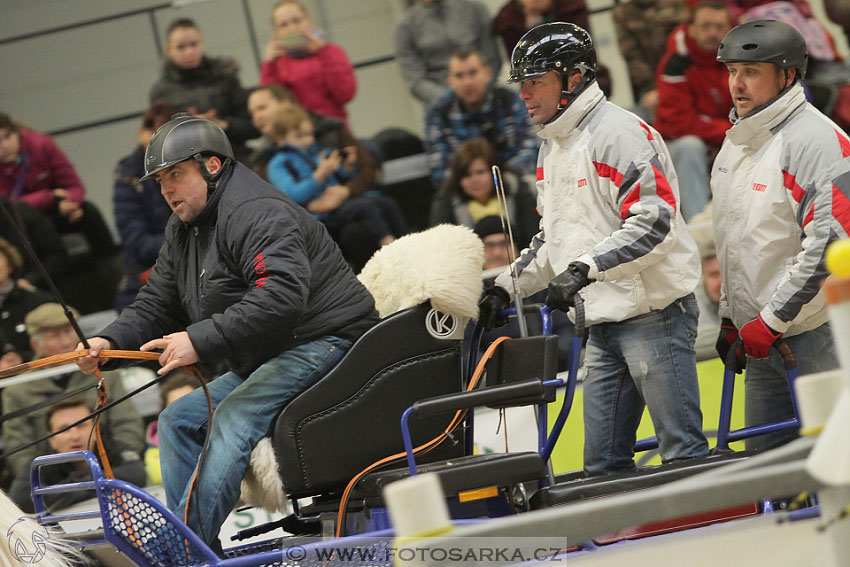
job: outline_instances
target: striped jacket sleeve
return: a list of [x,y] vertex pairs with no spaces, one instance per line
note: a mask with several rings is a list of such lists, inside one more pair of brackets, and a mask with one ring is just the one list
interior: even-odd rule
[[667,156],[656,133],[641,121],[639,132],[637,127],[625,129],[616,139],[604,139],[592,153],[593,165],[598,176],[595,180],[601,191],[608,191],[610,205],[621,218],[620,227],[578,259],[590,266],[589,277],[598,281],[615,280],[633,275],[661,260],[674,246],[676,239],[673,225],[678,206],[677,194],[667,177]]
[[786,190],[789,192],[799,226],[802,230],[802,248],[788,272],[761,313],[763,320],[776,331],[785,332],[804,306],[816,296],[827,273],[824,259],[827,246],[839,238],[846,238],[850,232],[850,140],[844,132],[834,128],[830,136],[825,138],[820,136],[805,143],[791,139],[784,145],[781,166]]

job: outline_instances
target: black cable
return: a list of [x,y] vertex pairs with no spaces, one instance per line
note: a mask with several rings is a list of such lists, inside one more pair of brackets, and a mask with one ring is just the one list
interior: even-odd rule
[[[62,307],[66,317],[85,348],[91,348],[68,305],[64,300],[52,279],[35,253],[24,233],[22,228],[8,209],[7,209],[4,203],[1,207],[8,223],[12,226],[19,238],[28,256],[38,270],[40,274],[49,287],[51,292]],[[12,201],[8,201],[10,207],[13,206]]]
[[52,405],[97,387],[97,384],[91,384],[46,400],[31,405],[24,408],[3,414],[0,418],[0,424],[11,419],[22,416]]
[[97,417],[107,410],[137,394],[164,379],[168,375],[160,376],[132,391],[117,400],[109,403],[101,408],[94,411],[87,416],[65,427],[33,441],[0,454],[1,459],[35,445],[40,443],[56,435],[72,429],[78,425],[87,421],[93,417]]

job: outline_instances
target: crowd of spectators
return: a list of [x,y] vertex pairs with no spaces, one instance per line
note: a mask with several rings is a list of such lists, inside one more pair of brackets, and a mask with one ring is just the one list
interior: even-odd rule
[[[243,88],[234,59],[205,55],[202,31],[190,18],[177,18],[166,28],[162,74],[151,88],[132,151],[115,165],[113,200],[116,242],[99,209],[89,201],[79,176],[56,142],[0,111],[0,317],[0,369],[73,349],[77,340],[29,253],[31,249],[64,296],[85,313],[126,307],[145,283],[161,247],[170,212],[154,179],[143,180],[145,149],[155,131],[178,111],[215,121],[229,135],[236,157],[322,220],[356,272],[377,249],[404,235],[414,224],[392,196],[381,191],[381,150],[375,142],[357,138],[349,127],[347,105],[357,94],[357,78],[344,46],[330,42],[299,0],[280,0],[271,11],[273,35],[263,51],[259,87]],[[539,228],[534,182],[539,139],[516,90],[495,83],[504,59],[525,31],[544,22],[569,21],[588,28],[589,11],[585,0],[508,0],[494,16],[478,0],[421,0],[410,6],[395,26],[395,57],[409,92],[425,108],[424,141],[434,198],[430,204],[430,224],[451,223],[471,227],[488,242],[488,267],[503,265],[516,255],[494,221],[501,214],[490,167],[502,168],[516,248],[527,246]],[[827,30],[816,19],[807,0],[627,0],[612,9],[619,47],[629,74],[615,79],[631,85],[635,112],[667,140],[677,171],[682,195],[681,213],[697,233],[710,211],[709,167],[729,128],[730,97],[726,67],[715,60],[723,35],[740,21],[767,17],[781,19],[797,27],[806,39],[811,57],[809,99],[846,128],[850,107],[839,94],[850,86],[850,68],[843,63]],[[54,408],[4,422],[2,439],[7,449],[61,428],[92,408],[91,390]],[[142,422],[128,403],[120,412],[107,413],[116,461],[127,465],[128,478],[139,479],[136,460],[145,446]],[[89,385],[94,378],[75,372],[39,382],[1,389],[6,412]],[[700,290],[708,325],[715,325],[720,279],[711,234],[700,233],[699,244],[706,280]],[[21,472],[36,454],[87,446],[83,435],[75,429],[5,460],[6,481]],[[845,1],[823,0],[828,15],[850,35],[850,12]],[[610,94],[610,80],[600,66],[599,85]],[[28,491],[28,479],[20,479],[16,488]],[[124,391],[118,379],[112,395]],[[77,471],[70,469],[61,473],[73,479]],[[195,387],[183,381],[174,390]]]

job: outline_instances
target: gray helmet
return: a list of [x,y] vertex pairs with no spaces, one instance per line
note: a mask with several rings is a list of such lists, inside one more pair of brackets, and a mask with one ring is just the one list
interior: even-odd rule
[[215,123],[207,119],[191,116],[185,113],[177,113],[156,131],[146,149],[144,161],[145,174],[140,180],[148,179],[160,171],[183,161],[193,158],[201,163],[202,173],[206,171],[201,156],[214,154],[223,159],[234,159],[232,147],[224,131]]
[[553,22],[537,26],[524,34],[513,50],[511,61],[511,71],[508,81],[510,83],[522,81],[554,71],[564,74],[573,69],[578,69],[589,79],[593,79],[597,65],[597,58],[591,37],[586,30],[572,23]]
[[783,69],[796,68],[801,81],[805,76],[808,62],[808,53],[804,38],[792,25],[776,20],[754,20],[739,25],[728,32],[721,42],[717,55],[717,61],[724,63],[747,62],[764,62],[776,64]]

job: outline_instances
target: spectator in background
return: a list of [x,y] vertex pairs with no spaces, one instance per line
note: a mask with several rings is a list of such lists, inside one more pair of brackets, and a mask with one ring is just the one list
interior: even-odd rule
[[179,18],[169,23],[166,34],[165,59],[160,79],[152,86],[149,96],[149,104],[166,99],[181,111],[212,120],[224,130],[231,142],[237,159],[244,162],[249,154],[244,142],[259,135],[251,124],[246,105],[248,93],[243,88],[238,77],[238,66],[235,60],[228,58],[215,58],[204,55],[204,40],[196,22],[187,18]]
[[501,62],[498,46],[492,34],[490,16],[486,7],[477,0],[423,0],[409,8],[395,27],[395,42],[396,56],[404,79],[412,95],[426,106],[434,105],[447,91],[446,80],[450,56],[463,48],[474,49],[480,53],[495,77],[499,73]]
[[616,4],[613,9],[613,14],[619,49],[627,65],[633,95],[637,105],[638,114],[649,123],[653,122],[658,99],[658,93],[655,82],[656,76],[656,68],[664,53],[668,37],[675,27],[688,20],[689,12],[687,4],[681,0],[632,0]]
[[742,22],[760,19],[775,19],[791,25],[804,37],[808,51],[809,63],[806,78],[810,80],[820,80],[837,72],[846,83],[849,72],[840,64],[841,58],[836,49],[834,39],[815,16],[807,0],[725,0],[736,20]]
[[447,79],[450,88],[427,113],[425,118],[426,142],[433,183],[438,187],[443,183],[456,153],[464,142],[471,139],[480,138],[487,140],[503,162],[519,175],[532,174],[535,170],[539,141],[524,104],[515,90],[492,85],[493,73],[480,53],[471,49],[462,49],[450,56]]
[[711,337],[715,337],[720,324],[719,309],[722,281],[717,258],[712,220],[713,210],[712,204],[710,202],[705,210],[692,218],[688,225],[689,229],[697,244],[702,264],[702,274],[701,283],[695,291],[700,309],[699,326],[715,326],[715,331]]
[[274,120],[272,131],[278,146],[267,167],[268,178],[272,184],[315,215],[327,226],[330,233],[335,234],[340,227],[351,222],[359,222],[368,228],[379,246],[387,245],[406,232],[400,211],[389,198],[378,194],[352,197],[349,190],[340,183],[352,176],[357,169],[356,154],[353,148],[344,151],[323,149],[316,143],[312,123],[306,112],[299,108],[280,109]]
[[[343,183],[352,196],[358,196],[377,186],[377,170],[374,158],[354,137],[341,120],[308,112],[314,127],[314,134],[319,145],[328,148],[356,148],[358,168],[353,177]],[[274,117],[281,110],[287,108],[300,108],[291,93],[281,86],[272,84],[257,88],[249,97],[248,106],[254,124],[263,135],[258,149],[252,159],[252,167],[257,174],[266,179],[266,169],[270,158],[276,149],[272,128]],[[362,223],[353,222],[340,227],[337,233],[332,236],[339,246],[345,258],[356,273],[361,270],[377,248],[370,232]]]
[[357,86],[353,68],[345,52],[340,46],[325,41],[321,30],[315,28],[309,15],[301,2],[297,0],[281,0],[273,7],[272,14],[273,36],[265,48],[261,70],[261,85],[279,84],[290,90],[301,107],[314,113],[337,118],[347,123],[346,104],[354,98]]
[[509,0],[499,11],[493,20],[492,25],[493,34],[501,38],[503,42],[507,56],[509,57],[520,38],[530,29],[540,24],[556,21],[568,22],[573,23],[585,29],[589,29],[588,19],[589,11],[585,0]]
[[719,150],[731,125],[729,118],[732,101],[728,86],[728,72],[725,66],[717,61],[717,50],[723,37],[732,28],[729,11],[721,0],[705,0],[695,5],[690,23],[680,25],[668,38],[667,49],[657,69],[658,106],[654,126],[667,142],[680,183],[681,197],[681,212],[686,221],[704,209],[710,198],[709,165]]
[[29,339],[23,317],[37,306],[52,301],[51,296],[40,291],[21,286],[16,278],[23,266],[22,258],[18,250],[5,239],[0,238],[0,371],[30,360],[32,356]]
[[[486,278],[488,272],[492,272],[487,285],[492,285],[492,280],[518,256],[515,244],[510,240],[509,235],[505,233],[503,223],[499,215],[488,215],[477,221],[472,228],[475,233],[482,241],[484,245],[484,261],[483,268]],[[492,273],[494,269],[499,269],[496,273]]]
[[[199,386],[198,378],[181,369],[177,369],[169,374],[159,385],[159,390],[161,406],[160,412],[177,399],[195,390]],[[152,421],[148,426],[146,432],[146,441],[147,447],[144,454],[144,464],[148,479],[151,484],[162,484],[162,476],[160,464],[158,433],[158,421]]]
[[697,245],[700,257],[702,270],[700,282],[694,291],[699,307],[698,329],[695,348],[698,361],[717,357],[715,344],[720,328],[719,306],[722,283],[722,278],[717,257],[712,218],[713,212],[712,202],[709,202],[704,211],[692,217],[688,224],[688,228]]
[[133,300],[149,274],[164,241],[164,231],[171,213],[160,192],[159,184],[152,179],[138,181],[144,174],[144,152],[154,132],[178,111],[172,103],[163,100],[156,102],[145,111],[137,135],[139,143],[133,153],[121,159],[116,167],[113,191],[113,202],[115,222],[124,247],[124,267],[115,302],[115,310],[120,311]]
[[[353,196],[359,195],[367,190],[377,186],[377,167],[374,158],[351,133],[342,120],[306,110],[313,124],[316,141],[322,147],[342,150],[354,148],[356,152],[357,171],[353,177],[344,183]],[[298,107],[298,103],[288,90],[276,84],[257,87],[248,98],[248,107],[253,123],[263,136],[257,143],[258,149],[252,159],[252,166],[258,174],[265,178],[268,160],[275,147],[272,131],[273,120],[280,109]]]
[[[47,433],[57,433],[48,439],[50,451],[41,454],[57,454],[83,450],[94,451],[99,461],[100,457],[96,452],[92,420],[84,421],[61,433],[57,432],[89,416],[95,410],[88,400],[78,397],[71,397],[48,408],[45,418]],[[143,487],[146,482],[145,468],[136,449],[112,438],[109,431],[101,426],[104,448],[115,478]],[[40,482],[42,486],[90,481],[93,477],[86,461],[78,461],[43,467],[40,471]],[[35,513],[31,494],[30,462],[19,469],[10,489],[10,497],[25,513]],[[94,496],[92,491],[78,491],[43,496],[45,506],[53,512]]]
[[63,288],[63,278],[71,268],[68,256],[56,227],[47,217],[23,201],[13,203],[0,196],[0,207],[4,207],[14,220],[15,225],[7,221],[7,217],[0,212],[0,236],[17,249],[21,256],[22,265],[17,272],[18,281],[23,287],[34,286],[45,291],[50,288],[41,273],[25,253],[25,246],[21,239],[21,232],[35,253],[48,275],[60,289]]
[[102,216],[94,205],[85,200],[85,189],[74,168],[63,152],[49,136],[26,128],[15,122],[7,115],[0,111],[0,196],[14,202],[22,201],[41,212],[50,219],[61,234],[78,232],[83,234],[92,252],[99,257],[110,257],[116,249],[109,230]]
[[[491,215],[500,216],[500,210],[491,169],[493,165],[502,166],[501,159],[485,139],[470,139],[463,144],[451,164],[449,177],[445,186],[435,197],[431,211],[431,226],[443,223],[458,224],[472,228],[483,218]],[[536,197],[525,181],[504,168],[502,172],[505,186],[508,214],[515,229],[514,238],[519,242],[529,242],[537,232],[540,218],[536,211]]]
[[843,29],[848,41],[850,41],[850,4],[845,0],[824,0],[824,5],[827,15],[832,21]]
[[[91,388],[80,394],[92,408],[96,402],[96,392],[94,388],[99,381],[97,377],[77,371],[44,379],[8,386],[2,390],[2,404],[5,412],[22,409],[84,387]],[[30,337],[30,344],[36,359],[73,351],[79,340],[64,313],[62,306],[56,303],[44,303],[25,316],[26,331]],[[129,448],[140,455],[144,447],[144,431],[142,421],[131,400],[127,400],[102,414],[101,425],[102,431],[111,433],[113,441]],[[45,436],[48,432],[45,418],[46,410],[42,409],[7,421],[2,424],[4,450],[9,451]],[[19,471],[37,456],[49,452],[49,444],[45,441],[6,457],[6,463],[10,470]],[[109,398],[114,400],[126,394],[118,372],[104,372],[103,377],[107,385]],[[75,318],[80,314],[72,308]]]

